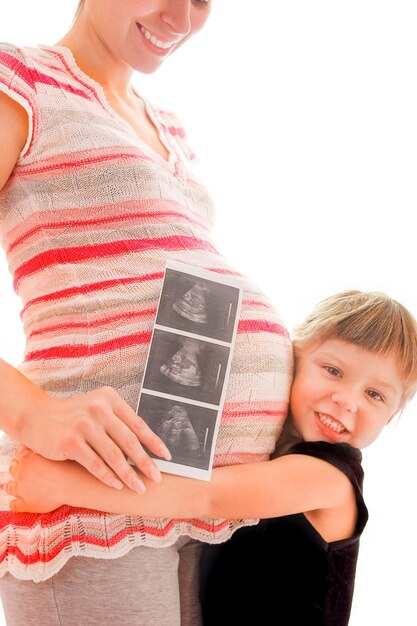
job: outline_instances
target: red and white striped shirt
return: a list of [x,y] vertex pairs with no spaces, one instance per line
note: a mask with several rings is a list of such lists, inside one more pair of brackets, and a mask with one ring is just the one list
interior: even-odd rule
[[[205,189],[193,175],[190,166],[193,157],[176,117],[146,103],[147,111],[169,153],[168,162],[154,152],[109,105],[101,87],[78,68],[69,49],[57,46],[20,49],[10,44],[0,44],[0,90],[19,102],[29,114],[29,137],[12,174],[0,195],[0,232],[14,284],[23,306],[21,315],[26,339],[25,356],[18,369],[52,396],[69,397],[109,384],[135,409],[167,258],[223,273],[239,275],[217,251],[210,238],[213,221],[213,206]],[[47,515],[10,513],[8,497],[1,488],[9,479],[7,469],[16,444],[5,435],[0,442],[0,576],[8,571],[17,578],[41,581],[53,575],[74,555],[112,558],[123,555],[136,545],[159,546],[172,544],[182,533],[206,542],[223,541],[248,520],[190,520],[150,519],[62,507]],[[241,276],[245,288],[240,322],[216,450],[215,466],[267,460],[285,419],[292,372],[292,354],[288,334],[271,304],[249,280]]]

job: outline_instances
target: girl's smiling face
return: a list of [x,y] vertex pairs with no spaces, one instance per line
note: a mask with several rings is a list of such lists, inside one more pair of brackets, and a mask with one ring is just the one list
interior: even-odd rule
[[133,69],[147,74],[156,70],[167,56],[186,40],[203,28],[209,16],[211,0],[118,0],[85,0],[79,20],[84,20],[90,34],[98,40],[114,58],[121,59]]
[[395,354],[380,355],[338,339],[329,339],[304,348],[296,358],[296,371],[290,399],[291,414],[295,426],[305,441],[315,441],[344,442],[358,448],[363,448],[373,442],[400,407],[404,388],[399,372]]

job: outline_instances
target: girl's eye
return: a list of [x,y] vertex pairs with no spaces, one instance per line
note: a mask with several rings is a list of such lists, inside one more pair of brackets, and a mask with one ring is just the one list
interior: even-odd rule
[[338,377],[342,376],[341,375],[341,371],[337,368],[333,366],[329,366],[328,365],[324,366],[324,368],[327,372],[333,376]]
[[205,6],[209,6],[211,2],[211,0],[193,0],[193,3],[198,6],[199,5]]
[[368,396],[375,400],[379,402],[384,402],[384,399],[382,395],[378,392],[374,390],[371,389],[367,391]]

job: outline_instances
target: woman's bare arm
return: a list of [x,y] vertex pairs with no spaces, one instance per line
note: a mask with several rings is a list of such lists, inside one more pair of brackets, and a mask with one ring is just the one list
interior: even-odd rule
[[341,471],[320,459],[302,455],[289,455],[268,462],[231,466],[213,470],[212,481],[208,482],[165,474],[161,483],[157,485],[145,479],[146,493],[141,496],[126,488],[118,492],[100,483],[77,463],[49,461],[30,451],[24,451],[18,460],[13,463],[11,470],[14,480],[6,490],[17,498],[13,505],[13,510],[20,511],[46,512],[65,504],[77,507],[91,508],[107,512],[142,515],[147,517],[202,518],[265,518],[310,511],[341,507],[353,493],[351,483]]

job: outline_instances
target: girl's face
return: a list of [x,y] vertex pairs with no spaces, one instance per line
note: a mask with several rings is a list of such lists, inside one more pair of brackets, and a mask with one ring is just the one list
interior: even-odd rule
[[81,19],[86,19],[89,30],[115,59],[121,60],[134,69],[147,74],[156,70],[167,56],[195,33],[202,29],[209,16],[211,0],[85,0]]
[[372,443],[399,409],[403,393],[403,387],[395,355],[379,355],[355,345],[336,339],[329,339],[301,351],[296,360],[296,372],[290,399],[291,413],[295,426],[305,441],[345,442],[361,449]]

